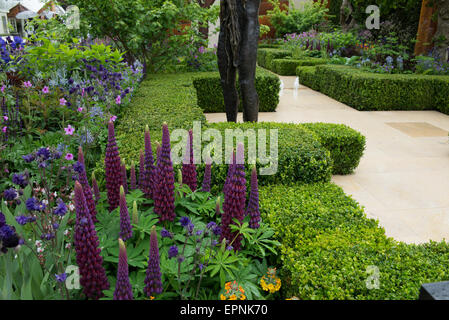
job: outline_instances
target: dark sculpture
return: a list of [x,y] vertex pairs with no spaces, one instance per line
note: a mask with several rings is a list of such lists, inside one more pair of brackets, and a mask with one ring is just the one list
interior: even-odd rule
[[259,101],[255,86],[255,77],[257,53],[259,34],[259,25],[258,16],[260,0],[221,0],[220,7],[220,28],[217,52],[219,69],[227,119],[228,123],[237,121],[239,99],[236,87],[236,77],[238,69],[240,87],[242,96],[243,116],[243,121],[248,121],[257,122],[258,118],[259,105]]

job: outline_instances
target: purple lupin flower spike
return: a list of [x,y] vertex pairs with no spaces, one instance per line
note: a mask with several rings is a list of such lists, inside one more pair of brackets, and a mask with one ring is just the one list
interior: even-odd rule
[[74,244],[76,253],[76,261],[79,268],[80,279],[80,283],[83,287],[84,294],[89,298],[94,299],[98,299],[104,296],[102,291],[109,289],[109,285],[105,271],[102,265],[103,259],[100,254],[99,242],[95,227],[91,218],[84,195],[83,188],[77,180],[75,183],[75,198],[76,220],[74,240]]
[[158,294],[162,293],[162,286],[160,266],[160,261],[158,245],[157,237],[156,228],[157,227],[153,226],[151,231],[150,240],[150,249],[149,256],[148,265],[146,273],[146,277],[144,281],[145,285],[144,292],[149,297]]
[[228,167],[228,170],[227,177],[224,184],[223,191],[224,193],[228,186],[235,167],[236,157],[234,149],[233,152],[231,156],[230,163]]
[[135,165],[134,161],[131,162],[130,175],[130,189],[132,190],[136,190],[137,188],[136,178]]
[[114,125],[111,120],[108,125],[108,143],[106,148],[105,165],[105,177],[106,183],[107,195],[109,206],[109,211],[111,211],[118,207],[119,203],[120,193],[119,189],[122,182],[121,163],[118,148],[116,142],[114,129]]
[[174,173],[170,153],[170,139],[168,126],[164,122],[163,127],[162,143],[158,157],[158,163],[156,169],[156,173],[157,177],[155,181],[157,181],[157,187],[153,198],[154,202],[154,212],[159,216],[159,221],[173,221],[176,215],[174,209]]
[[225,238],[230,244],[232,241],[232,246],[236,251],[241,249],[241,245],[242,235],[237,232],[231,232],[230,224],[234,223],[232,219],[236,218],[240,222],[242,222],[244,218],[246,201],[246,183],[244,165],[244,149],[243,144],[239,143],[237,149],[236,161],[232,165],[234,168],[230,177],[228,185],[225,190],[224,199],[222,219],[221,225],[222,231],[220,238],[220,242]]
[[126,198],[123,186],[121,186],[120,189],[120,238],[124,240],[125,241],[132,237],[133,231],[132,233],[132,228],[130,220],[130,217],[126,201]]
[[100,198],[100,193],[98,185],[94,172],[92,172],[92,189],[95,196],[95,201],[97,205]]
[[119,241],[119,258],[117,274],[117,278],[115,290],[113,296],[113,300],[133,300],[133,296],[131,284],[129,278],[129,268],[127,258],[126,246],[122,239],[119,238],[118,243]]
[[125,161],[123,159],[121,162],[121,169],[122,181],[122,185],[124,188],[125,194],[129,193],[128,192],[127,174]]
[[210,192],[211,184],[211,160],[209,157],[206,161],[205,167],[205,171],[203,179],[202,187],[201,191],[204,192]]
[[197,178],[196,165],[194,164],[193,145],[193,132],[191,128],[189,131],[189,136],[187,144],[186,152],[182,166],[182,183],[188,185],[193,192],[197,189]]
[[145,170],[144,155],[142,150],[140,150],[139,165],[139,179],[138,183],[139,189],[143,192],[144,192]]
[[89,185],[88,181],[85,167],[84,162],[84,156],[83,151],[81,146],[79,146],[78,155],[78,180],[83,188],[83,190],[86,201],[92,220],[94,223],[98,222],[97,218],[96,217],[97,213],[95,201],[94,201],[91,187]]
[[249,228],[256,229],[260,227],[259,223],[261,219],[260,215],[259,206],[258,183],[257,175],[257,171],[256,167],[253,167],[251,175],[251,187],[248,205],[245,215],[249,215],[250,217]]
[[146,125],[145,132],[145,166],[144,170],[145,174],[144,185],[145,194],[147,198],[153,198],[154,186],[154,174],[155,168],[153,155],[151,143],[151,139],[149,129]]

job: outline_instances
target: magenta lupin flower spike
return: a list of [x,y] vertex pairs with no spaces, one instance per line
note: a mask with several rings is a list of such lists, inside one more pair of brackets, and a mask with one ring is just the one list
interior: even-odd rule
[[119,259],[117,273],[117,279],[115,289],[113,296],[113,300],[133,300],[133,296],[131,284],[129,278],[129,268],[127,258],[126,246],[123,240],[119,238],[118,243],[119,241]]
[[241,245],[242,235],[237,232],[231,232],[230,223],[234,224],[233,219],[237,219],[241,223],[244,218],[246,202],[246,183],[244,165],[244,149],[243,144],[239,143],[237,147],[236,161],[231,164],[234,168],[231,175],[227,186],[225,190],[223,208],[222,221],[221,225],[222,229],[222,233],[220,237],[221,242],[225,237],[229,244],[232,242],[232,246],[236,251],[241,249]]
[[96,217],[97,213],[95,200],[93,198],[92,190],[88,182],[85,165],[84,164],[84,156],[83,151],[81,145],[78,151],[78,165],[77,170],[78,176],[78,180],[82,186],[87,205],[93,222],[95,223],[98,222]]
[[144,170],[145,174],[144,185],[145,194],[147,198],[153,198],[154,180],[154,174],[155,168],[153,155],[151,143],[151,139],[149,129],[146,125],[145,132],[145,166]]
[[130,217],[127,205],[126,198],[123,186],[121,186],[120,189],[120,238],[124,240],[125,241],[132,237],[133,234],[130,219]]
[[245,215],[249,215],[250,217],[249,228],[256,229],[260,227],[259,223],[261,219],[260,215],[259,204],[258,186],[257,171],[256,167],[253,167],[251,175],[251,187],[248,205]]
[[162,286],[160,266],[160,261],[158,244],[157,237],[156,228],[157,227],[153,226],[151,231],[150,240],[150,250],[147,270],[146,273],[146,277],[144,281],[145,285],[144,292],[149,297],[158,294],[162,293]]
[[202,186],[201,192],[210,192],[211,188],[211,159],[209,158],[206,160],[205,169]]
[[121,163],[118,149],[115,137],[114,126],[113,122],[111,120],[108,125],[108,143],[106,148],[105,163],[105,177],[106,183],[107,195],[109,206],[109,211],[111,211],[118,207],[119,203],[120,193],[120,186],[122,182]]
[[75,183],[75,196],[74,198],[76,214],[76,219],[74,241],[76,256],[76,261],[79,268],[80,279],[80,283],[83,288],[84,294],[89,298],[94,299],[98,299],[104,296],[102,291],[109,289],[109,285],[105,271],[102,265],[103,259],[100,254],[99,242],[95,227],[90,216],[84,195],[83,188],[77,180]]
[[193,132],[190,128],[185,157],[183,161],[182,168],[182,183],[188,185],[193,192],[197,189],[197,177],[196,166],[194,163],[193,140]]
[[163,127],[162,143],[158,157],[158,163],[156,169],[156,176],[157,187],[153,198],[154,202],[154,212],[159,215],[160,221],[173,221],[176,215],[174,209],[174,177],[173,164],[172,166],[170,151],[171,153],[169,130],[167,124],[164,122]]

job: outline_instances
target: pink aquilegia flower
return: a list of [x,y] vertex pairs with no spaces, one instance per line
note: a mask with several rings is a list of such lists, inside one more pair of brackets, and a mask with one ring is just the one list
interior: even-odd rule
[[63,98],[59,99],[59,101],[61,106],[65,106],[67,102],[67,100]]
[[5,125],[2,129],[2,130],[5,134],[7,130],[7,128]]
[[84,108],[80,107],[76,110],[81,113],[83,110],[83,109]]
[[85,88],[82,88],[81,91],[81,96],[84,97],[85,92]]
[[25,88],[29,88],[33,86],[32,85],[30,81],[27,81],[23,83],[23,85]]
[[114,115],[110,117],[110,121],[112,122],[116,122],[115,121],[117,118],[118,117]]
[[44,94],[48,94],[49,92],[49,87],[48,86],[44,86],[42,90],[42,91]]
[[9,120],[8,116],[3,116],[4,121],[8,121]]
[[122,96],[118,95],[115,100],[115,103],[119,105],[120,103],[121,105],[121,97]]
[[0,89],[1,92],[4,93],[6,88],[5,84],[4,86],[3,84]]
[[73,160],[73,154],[69,153],[67,153],[65,157],[65,159],[69,161],[72,160]]
[[65,134],[68,135],[73,135],[73,134],[75,130],[75,128],[70,125],[69,124],[67,128],[64,128]]

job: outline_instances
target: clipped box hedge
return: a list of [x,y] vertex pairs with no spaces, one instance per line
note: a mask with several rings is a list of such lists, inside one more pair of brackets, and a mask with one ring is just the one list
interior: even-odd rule
[[318,65],[314,69],[296,68],[300,83],[325,94],[358,110],[437,110],[449,115],[449,76],[408,75],[392,74],[379,74],[364,72],[352,67],[333,65]]
[[[193,82],[197,95],[197,104],[205,113],[225,112],[224,102],[219,72],[201,73],[194,78]],[[257,68],[256,73],[255,84],[259,99],[259,112],[274,112],[276,109],[279,103],[280,81],[277,75],[261,68]],[[237,87],[240,97],[239,111],[242,112],[241,95],[240,89],[237,78]]]
[[272,65],[272,61],[276,59],[279,59],[287,57],[291,57],[291,52],[287,50],[272,48],[267,48],[263,49],[263,48],[258,50],[257,61],[258,65],[265,68],[270,70],[274,70],[274,65]]
[[323,146],[328,150],[333,161],[333,174],[348,174],[352,173],[359,163],[365,149],[366,139],[361,133],[343,124],[319,123],[310,123],[301,125],[314,132],[317,136]]
[[326,64],[326,59],[319,58],[297,59],[292,59],[284,58],[282,59],[277,59],[273,60],[274,69],[273,71],[280,75],[287,76],[291,76],[296,75],[296,70],[298,66],[312,66]]
[[[262,217],[275,231],[275,236],[282,244],[280,252],[282,285],[281,289],[283,298],[295,296],[301,299],[361,299],[377,299],[381,300],[398,299],[418,299],[420,284],[448,280],[449,271],[449,244],[445,242],[431,242],[419,245],[401,243],[387,237],[377,221],[367,218],[362,208],[339,187],[329,182],[296,186],[277,185],[263,186],[259,188],[260,207]],[[370,270],[374,265],[379,271],[379,289],[369,289],[367,282],[373,274]]]

